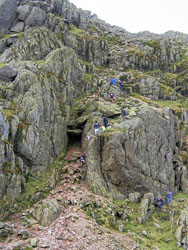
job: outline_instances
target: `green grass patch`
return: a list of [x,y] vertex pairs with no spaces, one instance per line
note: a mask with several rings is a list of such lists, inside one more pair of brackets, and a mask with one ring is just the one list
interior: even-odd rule
[[16,112],[15,110],[8,109],[4,109],[3,111],[3,115],[7,117],[8,120],[12,120],[13,116],[17,113]]
[[0,63],[0,68],[4,67],[6,64],[1,62]]
[[155,49],[159,49],[160,47],[160,42],[156,40],[150,40],[142,43],[144,44],[142,45],[146,46],[146,45],[150,47]]
[[[63,153],[59,155],[60,156],[56,158],[53,163],[49,165],[45,172],[41,174],[38,178],[35,178],[31,171],[29,172],[28,176],[28,180],[26,184],[26,191],[21,195],[17,198],[16,204],[13,208],[10,198],[7,198],[7,200],[3,202],[0,202],[0,213],[4,213],[4,219],[8,218],[12,215],[30,207],[36,202],[35,200],[30,198],[36,193],[41,192],[42,194],[41,198],[45,198],[52,189],[51,182],[52,172],[56,171],[57,175],[59,173],[62,166],[64,162],[65,153],[63,151]],[[9,173],[7,168],[8,168],[10,164],[8,164],[5,168],[6,173]],[[15,171],[14,172],[18,171],[16,167]]]
[[188,99],[178,99],[175,101],[166,100],[152,101],[157,104],[161,107],[163,108],[168,107],[169,107],[177,114],[182,113],[183,109],[187,110],[188,108]]

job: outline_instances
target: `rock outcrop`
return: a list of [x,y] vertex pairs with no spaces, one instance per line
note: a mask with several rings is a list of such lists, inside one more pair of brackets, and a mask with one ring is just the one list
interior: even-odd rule
[[[103,188],[108,192],[112,193],[118,199],[118,193],[125,196],[130,192],[140,191],[142,194],[152,191],[155,195],[159,194],[163,194],[169,190],[167,189],[176,190],[179,188],[175,186],[175,173],[172,161],[175,145],[175,137],[173,116],[171,115],[167,118],[162,117],[161,114],[149,108],[142,108],[136,117],[124,122],[119,122],[119,125],[114,125],[113,129],[108,131],[100,136],[96,136],[91,142],[87,143],[86,148],[88,152],[88,168],[87,175],[88,181],[95,191],[101,193],[103,193],[99,191]],[[92,125],[87,124],[85,134],[92,134]]]
[[2,34],[3,32],[1,31],[5,31],[9,29],[12,25],[16,17],[16,10],[17,4],[16,0],[1,0],[0,3],[0,30]]

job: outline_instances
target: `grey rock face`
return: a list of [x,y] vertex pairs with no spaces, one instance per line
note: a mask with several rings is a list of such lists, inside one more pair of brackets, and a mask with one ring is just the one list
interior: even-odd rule
[[181,188],[183,192],[184,193],[188,195],[188,172],[186,166],[183,166],[182,169],[181,184]]
[[19,73],[10,67],[11,66],[6,65],[0,69],[0,79],[4,81],[13,81],[17,75]]
[[60,209],[58,204],[56,200],[54,199],[50,199],[52,200],[43,201],[42,204],[38,204],[31,212],[32,216],[43,226],[47,226],[51,224],[55,219],[57,219],[60,212]]
[[178,228],[176,230],[175,235],[175,239],[176,237],[178,247],[182,246],[185,250],[187,247],[188,243],[188,239],[187,234],[185,234],[187,226],[188,226],[188,208],[186,208],[182,210],[179,218],[177,222],[178,224]]
[[[144,108],[137,117],[119,124],[114,129],[114,131],[99,137],[90,142],[87,148],[88,152],[88,171],[87,173],[88,183],[97,191],[96,183],[101,182],[104,189],[108,192],[110,191],[117,199],[118,193],[123,195],[137,191],[143,194],[147,192],[151,192],[155,194],[168,192],[166,191],[175,189],[175,173],[173,169],[172,157],[173,155],[175,144],[175,136],[173,126],[173,117],[168,119],[163,118],[160,114],[150,109]],[[121,131],[125,128],[125,132]]]
[[62,45],[61,41],[58,40],[54,33],[44,28],[34,29],[36,28],[31,28],[24,33],[23,37],[21,37],[21,41],[17,40],[10,49],[6,50],[0,57],[0,61],[3,62],[9,62],[13,60],[40,60],[42,59],[49,54],[51,50],[58,48],[60,48]]
[[24,6],[20,6],[17,8],[17,12],[18,16],[17,19],[21,21],[25,21],[25,20],[29,15],[31,11],[32,7],[29,5],[22,5]]
[[9,29],[14,21],[16,16],[16,7],[17,5],[16,0],[0,0],[0,28],[7,29]]
[[37,7],[33,7],[30,14],[29,15],[26,19],[25,22],[26,28],[27,26],[30,27],[36,27],[41,26],[43,25],[46,18],[46,12],[43,10]]
[[23,32],[24,28],[24,22],[18,22],[11,28],[11,32],[15,32],[18,33]]
[[142,95],[147,97],[153,100],[158,100],[160,91],[160,87],[159,83],[155,80],[157,79],[150,77],[152,78],[147,77],[149,78],[142,79],[140,83],[139,84],[140,91]]

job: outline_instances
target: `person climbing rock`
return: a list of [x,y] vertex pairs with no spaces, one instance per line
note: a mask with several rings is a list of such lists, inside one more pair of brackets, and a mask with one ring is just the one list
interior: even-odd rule
[[112,79],[111,77],[110,84],[111,85],[116,85],[117,81],[117,80],[114,76]]
[[125,118],[127,114],[127,111],[124,109],[122,109],[122,120],[125,121]]
[[169,204],[172,200],[172,192],[170,190],[166,196],[166,199],[168,206]]
[[82,157],[80,157],[80,163],[82,167],[85,162],[84,158]]
[[101,131],[104,132],[106,131],[104,130],[106,130],[104,125],[101,125],[100,128]]
[[109,96],[110,97],[110,101],[113,102],[115,101],[115,97],[114,93],[111,92]]
[[82,154],[82,158],[84,159],[84,162],[86,160],[86,156],[87,156],[85,152]]
[[105,130],[108,126],[108,117],[106,115],[103,119],[103,124],[105,128]]
[[157,198],[157,207],[160,211],[162,207],[163,206],[163,202],[162,198]]
[[124,82],[120,80],[119,81],[119,87],[122,92],[124,89]]
[[98,134],[100,127],[100,125],[98,121],[96,120],[94,124],[94,130],[95,134]]

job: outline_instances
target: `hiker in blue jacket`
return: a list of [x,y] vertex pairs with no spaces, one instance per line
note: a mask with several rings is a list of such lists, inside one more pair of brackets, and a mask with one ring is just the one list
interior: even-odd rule
[[124,87],[124,82],[120,80],[119,81],[119,86],[121,91],[123,91]]
[[103,124],[106,129],[108,126],[108,117],[106,115],[103,119]]
[[95,134],[98,134],[100,127],[100,125],[98,121],[96,120],[94,124],[94,130]]
[[157,201],[157,207],[160,211],[163,205],[163,201],[162,198],[158,198]]
[[172,193],[173,192],[169,191],[166,197],[167,204],[169,205],[169,204],[172,200]]
[[117,81],[117,80],[114,76],[112,79],[111,77],[110,84],[111,85],[116,85]]
[[109,96],[110,98],[110,102],[114,102],[115,101],[115,97],[114,93],[111,92]]
[[122,120],[125,121],[125,118],[127,114],[127,111],[124,109],[122,109]]

